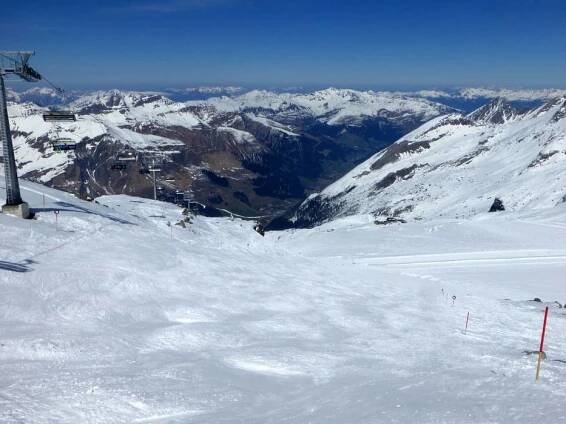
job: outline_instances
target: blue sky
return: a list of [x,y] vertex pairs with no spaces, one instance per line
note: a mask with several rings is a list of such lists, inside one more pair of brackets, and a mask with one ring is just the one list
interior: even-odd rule
[[32,63],[51,80],[68,87],[164,88],[200,84],[239,84],[247,86],[340,86],[380,88],[439,87],[465,85],[566,87],[566,2],[555,0],[397,1],[281,0],[121,0],[109,1],[25,0],[4,6],[0,32],[3,49],[32,49],[37,51]]

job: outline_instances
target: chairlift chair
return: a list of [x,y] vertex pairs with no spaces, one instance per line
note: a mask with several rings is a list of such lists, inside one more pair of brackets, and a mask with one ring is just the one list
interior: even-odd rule
[[126,150],[119,153],[118,152],[117,159],[119,161],[136,161],[136,155],[134,151],[128,150]]
[[73,122],[77,120],[75,114],[69,111],[50,111],[43,114],[43,120],[46,122]]
[[60,139],[52,140],[51,144],[54,150],[58,152],[63,151],[76,150],[76,142],[69,138],[58,138]]
[[54,144],[53,146],[53,150],[57,152],[62,152],[67,151],[76,150],[76,145],[57,144]]
[[111,169],[114,170],[120,170],[120,171],[128,169],[127,168],[127,164],[126,164],[122,162],[115,162],[111,165]]

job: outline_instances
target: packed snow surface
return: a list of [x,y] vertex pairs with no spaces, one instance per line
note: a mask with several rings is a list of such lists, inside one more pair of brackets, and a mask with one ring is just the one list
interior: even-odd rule
[[[185,228],[174,224],[184,218],[177,206],[126,196],[102,197],[98,204],[79,201],[70,195],[22,181],[22,195],[38,213],[34,221],[0,216],[0,422],[52,423],[234,423],[461,423],[562,422],[566,417],[563,396],[566,389],[566,313],[552,301],[566,302],[566,210],[561,206],[546,211],[481,215],[461,220],[434,220],[378,227],[361,216],[335,221],[313,229],[259,235],[252,230],[252,223],[237,220],[196,218]],[[551,307],[540,383],[534,382],[536,357],[523,352],[537,350],[545,304]],[[467,333],[463,333],[467,312],[471,314]]]

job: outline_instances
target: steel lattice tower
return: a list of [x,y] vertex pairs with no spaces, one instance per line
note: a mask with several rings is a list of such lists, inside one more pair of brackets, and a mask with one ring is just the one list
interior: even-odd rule
[[0,136],[2,139],[2,144],[5,173],[6,195],[6,203],[2,208],[3,212],[26,218],[30,217],[28,205],[21,198],[16,166],[7,107],[6,94],[4,79],[8,76],[13,75],[29,82],[34,82],[41,79],[41,75],[27,64],[29,59],[33,52],[0,52]]
[[18,205],[22,203],[20,192],[14,153],[8,116],[6,101],[6,95],[4,79],[0,74],[0,94],[1,98],[0,105],[0,134],[2,138],[2,149],[4,158],[6,193],[6,205]]

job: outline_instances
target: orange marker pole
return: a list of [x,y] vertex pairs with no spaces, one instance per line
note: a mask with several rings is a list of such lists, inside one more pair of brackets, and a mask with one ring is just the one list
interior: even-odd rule
[[540,348],[538,353],[538,357],[536,373],[536,379],[534,380],[538,381],[539,379],[541,363],[542,359],[544,343],[545,334],[547,322],[548,312],[549,309],[548,306],[545,308],[545,312],[542,331],[541,335]]

